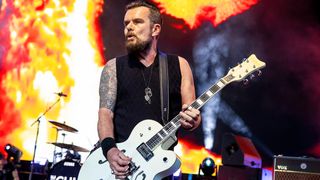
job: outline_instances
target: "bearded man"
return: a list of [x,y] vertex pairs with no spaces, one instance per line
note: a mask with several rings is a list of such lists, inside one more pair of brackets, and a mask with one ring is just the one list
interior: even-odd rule
[[[98,132],[103,152],[108,162],[113,173],[117,179],[125,179],[129,174],[130,164],[132,159],[124,152],[117,148],[116,143],[120,143],[127,140],[135,126],[140,122],[146,119],[151,119],[157,121],[164,126],[162,119],[161,101],[162,95],[160,86],[159,61],[160,52],[157,47],[162,25],[162,18],[159,9],[155,6],[149,3],[141,1],[136,1],[127,5],[124,18],[124,27],[125,43],[128,54],[107,61],[101,75],[99,92],[100,100],[98,126]],[[187,60],[177,55],[166,54],[168,67],[169,103],[169,120],[179,114],[180,116],[179,123],[184,129],[193,130],[199,126],[201,119],[199,110],[188,107],[195,99],[195,90],[192,72]],[[172,149],[175,144],[170,144]]]

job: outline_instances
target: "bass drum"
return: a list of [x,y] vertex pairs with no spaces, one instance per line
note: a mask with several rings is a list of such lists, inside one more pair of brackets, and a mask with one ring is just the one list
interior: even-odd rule
[[77,179],[81,166],[79,163],[73,160],[69,159],[65,159],[55,164],[48,174],[48,180],[77,180]]

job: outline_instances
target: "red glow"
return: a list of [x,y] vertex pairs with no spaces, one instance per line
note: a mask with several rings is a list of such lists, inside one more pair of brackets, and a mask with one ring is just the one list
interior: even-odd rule
[[201,25],[205,21],[209,21],[215,26],[217,26],[231,17],[241,13],[249,9],[253,5],[257,4],[258,0],[195,0],[169,0],[171,1],[163,0],[152,0],[158,4],[162,11],[179,19],[183,19],[187,25],[191,28],[195,28]]
[[196,174],[198,173],[199,167],[203,160],[208,157],[212,158],[217,166],[221,165],[221,157],[208,150],[201,146],[197,146],[190,143],[184,140],[179,140],[179,144],[175,150],[179,156],[182,164],[181,166],[181,170],[183,173]]
[[317,157],[320,157],[320,143],[316,144],[311,148],[307,151],[309,153]]

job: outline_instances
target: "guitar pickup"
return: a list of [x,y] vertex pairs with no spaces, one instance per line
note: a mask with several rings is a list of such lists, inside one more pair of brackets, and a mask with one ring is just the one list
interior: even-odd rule
[[150,160],[154,155],[151,149],[144,143],[140,144],[137,148],[137,150],[146,161]]

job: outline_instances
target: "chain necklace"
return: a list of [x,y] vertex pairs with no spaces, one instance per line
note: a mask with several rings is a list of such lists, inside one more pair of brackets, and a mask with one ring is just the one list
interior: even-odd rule
[[149,77],[148,82],[146,82],[146,78],[145,78],[143,70],[141,68],[141,71],[143,78],[145,86],[144,92],[145,90],[145,95],[144,97],[145,101],[149,104],[151,104],[152,91],[150,87],[149,87],[152,76],[154,64],[154,62],[151,66],[151,68]]

